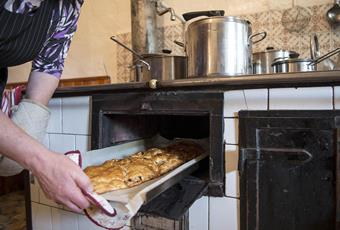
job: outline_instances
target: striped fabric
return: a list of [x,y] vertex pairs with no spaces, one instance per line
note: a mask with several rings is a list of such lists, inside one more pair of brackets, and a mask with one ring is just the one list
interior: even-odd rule
[[3,92],[1,105],[0,108],[4,114],[11,118],[12,111],[12,108],[17,105],[18,105],[22,97],[22,91],[23,87],[21,86],[19,86],[11,90],[6,90]]

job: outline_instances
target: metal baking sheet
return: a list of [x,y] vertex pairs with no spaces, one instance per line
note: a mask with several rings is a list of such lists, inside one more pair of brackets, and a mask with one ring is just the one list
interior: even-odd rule
[[140,206],[148,202],[173,185],[177,183],[182,179],[190,174],[198,168],[198,162],[208,156],[206,147],[208,142],[206,139],[202,140],[183,139],[169,140],[159,136],[154,136],[156,137],[126,143],[102,149],[86,152],[83,156],[83,168],[93,165],[97,165],[101,164],[107,160],[114,159],[122,159],[137,152],[145,150],[154,147],[163,147],[180,140],[191,140],[201,145],[205,149],[205,153],[192,160],[185,163],[173,170],[157,178],[134,187],[127,189],[118,190],[102,194],[107,200],[127,204],[132,210],[139,209]]

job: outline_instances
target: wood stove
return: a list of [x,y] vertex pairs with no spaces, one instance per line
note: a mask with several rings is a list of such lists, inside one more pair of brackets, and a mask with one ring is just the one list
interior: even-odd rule
[[209,141],[209,156],[199,164],[199,169],[143,206],[141,212],[149,217],[153,215],[170,219],[181,220],[180,229],[186,229],[186,212],[195,200],[204,195],[223,197],[225,185],[225,173],[223,131],[224,126],[223,113],[223,93],[169,91],[165,92],[151,91],[142,92],[106,94],[92,96],[92,149],[99,149],[122,143],[152,137],[158,134],[168,139],[181,138],[201,139],[206,137]]

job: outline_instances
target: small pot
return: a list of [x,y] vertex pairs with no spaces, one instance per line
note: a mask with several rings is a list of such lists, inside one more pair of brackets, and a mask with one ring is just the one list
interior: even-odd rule
[[276,50],[272,47],[268,47],[267,46],[266,51],[253,53],[253,73],[256,74],[265,74],[274,73],[273,69],[272,64],[275,60],[287,58],[296,58],[300,55],[298,53],[294,51],[284,50]]
[[164,53],[160,54],[140,54],[128,47],[113,36],[112,35],[111,39],[124,48],[129,51],[134,55],[136,59],[134,64],[130,67],[136,70],[132,71],[133,75],[129,81],[135,82],[139,82],[148,81],[152,79],[161,80],[172,80],[186,78],[187,76],[187,56],[180,56],[172,55]]
[[147,81],[152,79],[163,80],[171,80],[182,79],[187,77],[187,58],[184,56],[180,56],[165,54],[143,54],[142,57],[145,62],[149,63],[150,69],[143,67],[142,70],[142,81]]
[[338,48],[314,60],[312,59],[290,58],[276,59],[272,65],[273,69],[275,73],[280,73],[299,72],[303,72],[316,71],[317,69],[317,64],[323,61],[340,52],[340,48]]

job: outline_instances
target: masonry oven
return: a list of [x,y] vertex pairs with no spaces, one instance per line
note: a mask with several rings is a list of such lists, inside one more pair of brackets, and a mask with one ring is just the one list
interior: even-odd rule
[[197,170],[166,190],[146,204],[141,208],[141,212],[172,219],[179,219],[183,216],[194,201],[203,195],[216,196],[223,196],[224,193],[225,173],[223,133],[223,93],[170,91],[165,92],[153,91],[133,92],[96,95],[92,97],[92,126],[91,149],[98,149],[136,140],[148,138],[158,135],[171,140],[175,138],[206,139],[208,140],[207,148],[209,153],[208,157],[199,163]]

